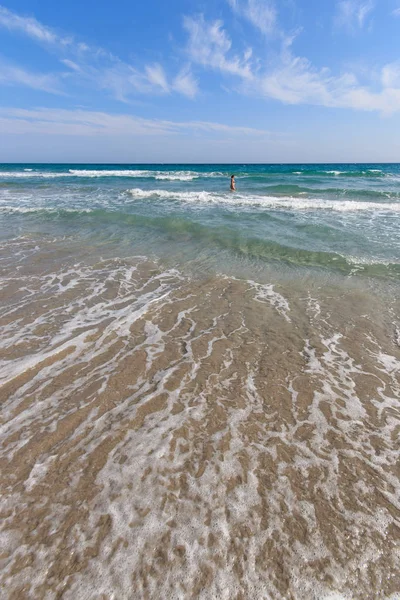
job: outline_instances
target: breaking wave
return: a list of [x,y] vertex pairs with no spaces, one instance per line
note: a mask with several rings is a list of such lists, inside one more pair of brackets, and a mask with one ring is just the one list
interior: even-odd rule
[[233,194],[229,193],[225,194],[203,191],[190,191],[180,192],[158,189],[146,190],[139,188],[134,188],[127,191],[135,199],[156,198],[174,200],[191,203],[195,202],[202,203],[254,206],[261,208],[292,210],[325,210],[345,212],[354,211],[379,211],[400,212],[400,202],[374,202],[350,200],[334,200],[286,197],[238,194],[238,193]]

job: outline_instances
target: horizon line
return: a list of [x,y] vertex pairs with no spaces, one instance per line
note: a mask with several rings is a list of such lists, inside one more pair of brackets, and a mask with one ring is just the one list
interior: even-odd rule
[[279,166],[292,165],[350,165],[391,164],[400,165],[400,161],[345,161],[341,162],[335,161],[326,161],[286,162],[198,162],[152,162],[148,161],[142,162],[90,162],[72,162],[74,161],[58,162],[42,161],[38,162],[34,161],[17,161],[10,162],[0,162],[0,165],[25,165],[27,164],[34,165],[118,165],[130,166],[137,165],[163,165],[167,166],[182,165],[232,165],[236,166],[245,165],[257,165],[264,166],[281,165]]

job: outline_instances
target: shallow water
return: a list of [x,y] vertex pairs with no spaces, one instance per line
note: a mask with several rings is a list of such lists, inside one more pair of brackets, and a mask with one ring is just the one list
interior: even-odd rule
[[[190,165],[0,165],[0,236],[34,232],[61,235],[80,232],[88,236],[99,236],[130,245],[132,253],[152,253],[155,258],[181,252],[187,254],[189,260],[200,253],[206,255],[216,271],[221,270],[220,252],[227,249],[230,268],[242,260],[269,262],[275,260],[294,266],[323,267],[349,274],[354,268],[367,274],[400,277],[400,234],[398,225],[400,209],[400,165],[380,165]],[[229,192],[229,173],[236,172],[237,193]]]
[[[400,528],[399,441],[400,426],[400,299],[396,247],[396,209],[324,210],[317,227],[328,227],[319,241],[311,212],[297,238],[293,232],[302,221],[294,197],[281,208],[232,206],[230,194],[190,188],[203,176],[187,167],[168,168],[169,177],[187,177],[184,207],[178,192],[142,194],[131,203],[131,191],[119,196],[120,175],[102,175],[118,184],[79,187],[75,182],[43,188],[22,166],[13,179],[28,179],[27,187],[12,189],[11,177],[1,190],[9,203],[1,218],[0,380],[1,384],[2,586],[4,598],[147,598],[296,599],[399,599],[400,584],[399,553]],[[329,218],[343,239],[358,226],[368,254],[353,261],[329,235]],[[343,174],[323,174],[314,165],[304,177],[339,177]],[[374,247],[371,229],[363,227],[369,218],[379,224]],[[97,167],[81,178],[99,179]],[[285,244],[272,236],[286,230]],[[386,234],[391,241],[387,249],[378,236]],[[234,223],[225,235],[226,221]],[[157,177],[168,169],[158,166]]]

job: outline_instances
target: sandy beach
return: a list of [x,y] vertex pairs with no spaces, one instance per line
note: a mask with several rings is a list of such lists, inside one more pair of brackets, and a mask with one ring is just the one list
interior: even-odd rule
[[85,243],[26,238],[2,244],[1,373],[2,598],[141,599],[189,598],[318,600],[332,598],[370,600],[399,598],[399,444],[400,347],[393,319],[399,312],[399,297],[387,295],[383,312],[381,294],[366,293],[365,283],[278,278],[271,284],[224,275],[193,277],[143,257],[103,258]]

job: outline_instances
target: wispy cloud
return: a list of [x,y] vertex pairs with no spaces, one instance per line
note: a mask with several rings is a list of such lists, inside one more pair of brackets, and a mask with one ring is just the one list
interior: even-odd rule
[[400,60],[384,66],[381,73],[381,78],[382,84],[385,88],[389,88],[393,89],[400,88]]
[[230,38],[224,29],[222,21],[218,20],[209,22],[205,21],[203,14],[196,17],[184,17],[184,26],[189,35],[189,39],[187,49],[188,56],[190,60],[208,68],[238,76],[245,79],[251,79],[253,76],[249,60],[251,56],[251,51],[247,51],[241,56],[231,52],[232,43]]
[[22,17],[16,14],[4,7],[0,6],[0,25],[12,31],[20,32],[28,36],[37,41],[52,44],[58,43],[67,44],[67,38],[65,41],[35,19],[31,17]]
[[349,31],[361,30],[365,27],[368,21],[368,17],[376,6],[374,0],[340,0],[337,4],[337,11],[335,20],[336,25]]
[[51,74],[44,74],[27,71],[17,66],[0,61],[0,83],[4,85],[15,85],[22,86],[54,94],[62,94],[58,76]]
[[190,70],[189,66],[182,69],[175,78],[172,85],[175,90],[188,97],[193,98],[197,95],[198,91],[198,84],[196,80]]
[[392,15],[394,15],[396,17],[400,17],[400,7],[392,11]]
[[0,5],[0,26],[10,31],[24,35],[32,40],[50,48],[66,53],[70,53],[82,57],[86,54],[94,58],[115,58],[111,53],[100,47],[91,46],[84,42],[78,40],[72,35],[67,36],[60,34],[53,29],[41,23],[33,17],[22,16]]
[[150,66],[146,66],[146,70],[145,68],[147,78],[150,84],[160,88],[165,92],[169,92],[169,87],[165,73],[163,67],[158,63]]
[[[61,35],[52,29],[44,25],[32,17],[21,16],[5,8],[0,6],[0,26],[16,33],[22,34],[45,47],[58,56],[60,61],[69,70],[70,78],[64,78],[64,84],[71,80],[76,84],[107,90],[118,100],[126,102],[135,94],[162,94],[175,92],[193,99],[198,92],[197,84],[188,67],[171,76],[167,75],[162,65],[156,63],[140,67],[121,60],[116,56],[102,48],[89,45],[70,36]],[[35,84],[35,79],[26,77],[24,85],[29,85],[29,81]],[[51,91],[50,87],[41,86],[43,90]],[[62,84],[61,76],[58,82],[58,90]],[[14,77],[14,84],[21,83],[18,79]],[[43,82],[49,76],[42,75]],[[10,84],[13,79],[9,78]]]
[[335,76],[328,68],[317,69],[307,58],[295,55],[291,47],[296,37],[282,36],[283,42],[280,53],[273,64],[262,62],[249,54],[241,57],[234,53],[231,40],[221,21],[207,23],[203,16],[186,18],[185,25],[189,33],[188,52],[191,60],[209,69],[217,70],[239,79],[238,91],[251,95],[274,99],[287,104],[305,104],[356,109],[361,110],[378,111],[384,114],[390,114],[400,110],[400,84],[398,78],[398,63],[385,64],[381,70],[381,88],[377,90],[360,84],[355,74],[348,71]]
[[[61,70],[57,73],[32,73],[21,67],[0,62],[0,83],[10,85],[22,85],[52,93],[65,93],[70,83],[106,91],[120,101],[129,102],[136,94],[180,94],[192,99],[199,93],[198,83],[191,70],[191,64],[222,74],[234,83],[232,87],[240,93],[273,99],[286,104],[304,104],[374,111],[390,114],[400,110],[400,70],[398,62],[385,64],[370,85],[361,84],[355,74],[347,70],[336,74],[327,68],[317,68],[305,57],[296,55],[293,49],[295,35],[290,36],[277,27],[277,12],[272,0],[227,0],[235,12],[266,36],[275,33],[273,40],[278,43],[276,52],[261,58],[245,43],[240,46],[227,30],[221,20],[208,20],[202,15],[186,16],[182,24],[188,35],[183,66],[173,73],[168,72],[160,62],[138,65],[129,64],[103,49],[90,46],[72,37],[60,34],[31,17],[24,17],[0,6],[0,26],[16,33],[25,35],[48,49],[59,59]],[[366,26],[374,5],[373,0],[342,0],[337,3],[338,17],[349,26],[360,29]],[[175,132],[180,128],[175,124]]]
[[260,78],[261,93],[268,97],[276,99],[289,104],[306,104],[371,111],[376,111],[388,115],[400,111],[400,87],[398,63],[385,65],[381,70],[381,78],[382,86],[380,90],[376,91],[361,85],[353,73],[345,73],[339,76],[335,76],[327,69],[315,69],[307,59],[290,55],[283,62],[280,67]]
[[228,0],[228,3],[235,12],[242,15],[264,34],[268,36],[275,33],[277,29],[277,11],[274,2],[271,0]]
[[147,136],[162,135],[177,135],[189,132],[196,132],[200,135],[232,137],[238,136],[242,139],[246,137],[266,138],[276,138],[279,134],[262,129],[228,125],[220,123],[203,121],[189,121],[183,122],[153,119],[145,119],[130,115],[120,115],[79,109],[73,110],[39,108],[41,109],[30,109],[0,108],[0,130],[3,134],[7,133],[20,134],[66,135],[105,136],[128,136],[143,135]]

